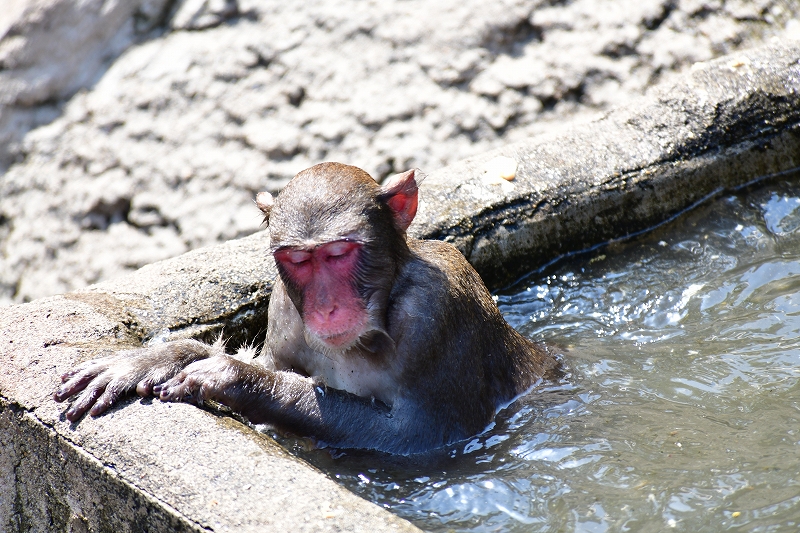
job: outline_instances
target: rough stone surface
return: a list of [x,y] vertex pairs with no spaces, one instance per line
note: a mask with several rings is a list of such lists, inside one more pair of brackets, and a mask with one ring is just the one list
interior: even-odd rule
[[0,173],[19,155],[19,144],[24,134],[34,127],[53,120],[60,112],[59,103],[67,99],[80,89],[92,85],[113,60],[131,45],[144,39],[156,28],[163,23],[168,14],[169,0],[134,0],[126,1],[104,0],[77,1],[71,0],[4,0],[0,20]]
[[0,179],[0,303],[21,302],[82,287],[203,245],[253,233],[261,222],[251,200],[257,190],[277,190],[295,172],[324,159],[358,164],[379,177],[414,166],[427,171],[534,134],[553,131],[625,103],[699,62],[773,38],[785,39],[798,33],[799,0],[571,0],[457,0],[366,3],[360,0],[295,2],[238,0],[132,1],[13,0],[0,16],[0,134],[18,139],[31,126],[52,120],[13,144],[0,141],[13,165]]
[[[137,344],[149,338],[208,337],[223,328],[238,341],[258,342],[263,334],[265,311],[275,270],[269,259],[267,231],[198,250],[145,267],[130,275],[75,292],[0,309],[0,531],[68,531],[411,531],[414,527],[345,491],[320,473],[287,454],[270,439],[230,418],[185,405],[130,399],[101,417],[71,424],[63,418],[64,406],[51,400],[59,375],[80,361]],[[609,114],[601,120],[559,134],[523,141],[433,172],[422,186],[422,202],[413,233],[453,241],[492,283],[560,254],[657,223],[726,187],[735,187],[769,174],[797,171],[800,161],[800,43],[792,42],[732,55],[701,65],[674,85]],[[515,179],[510,182],[485,173],[486,163],[501,155],[518,161]]]

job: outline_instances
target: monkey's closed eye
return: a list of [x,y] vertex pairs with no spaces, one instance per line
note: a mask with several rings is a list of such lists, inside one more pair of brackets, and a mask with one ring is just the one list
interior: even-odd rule
[[343,257],[349,254],[356,249],[359,245],[351,241],[336,241],[327,244],[321,247],[321,250],[326,257],[335,259]]
[[290,263],[294,265],[300,265],[311,260],[312,255],[311,252],[300,250],[290,250],[282,250],[275,253],[275,256],[278,261]]

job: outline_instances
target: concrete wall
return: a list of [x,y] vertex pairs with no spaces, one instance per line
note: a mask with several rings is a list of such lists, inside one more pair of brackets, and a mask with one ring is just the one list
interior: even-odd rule
[[[267,255],[268,235],[264,232],[144,267],[134,274],[80,291],[0,309],[0,531],[272,531],[411,531],[414,527],[350,493],[239,422],[186,405],[131,399],[102,417],[71,424],[61,415],[66,408],[50,399],[59,375],[77,362],[160,335],[208,337],[223,328],[238,341],[255,337],[262,328],[275,269]],[[579,126],[559,135],[532,138],[433,172],[423,184],[421,207],[412,234],[449,240],[459,247],[493,287],[564,254],[657,225],[721,190],[737,187],[767,175],[795,171],[800,165],[800,43],[787,42],[702,64],[674,86],[665,87],[590,124]],[[501,155],[518,162],[515,181],[501,180],[486,165]]]

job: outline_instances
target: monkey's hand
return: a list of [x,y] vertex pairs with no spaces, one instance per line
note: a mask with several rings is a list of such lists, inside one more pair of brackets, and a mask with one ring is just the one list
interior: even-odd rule
[[406,405],[393,408],[371,398],[362,397],[326,386],[322,383],[290,371],[274,371],[220,354],[191,364],[171,379],[153,388],[153,394],[163,401],[192,403],[200,405],[209,400],[220,404],[245,417],[253,424],[269,423],[301,435],[311,436],[325,445],[341,448],[373,449],[395,453],[412,453],[419,450],[426,450],[444,444],[440,431],[431,436],[431,428],[443,427],[426,412],[420,410],[409,401],[400,401]]
[[91,416],[98,416],[104,412],[122,397],[134,390],[142,397],[152,395],[154,386],[171,378],[192,362],[208,357],[222,348],[211,346],[192,340],[182,340],[139,349],[122,351],[110,356],[88,361],[75,367],[61,376],[62,385],[54,394],[54,401],[61,402],[80,393],[76,400],[65,413],[66,418],[72,422],[77,421],[88,411]]
[[193,403],[201,407],[206,400],[214,401],[240,412],[243,403],[247,402],[247,396],[255,392],[268,378],[266,370],[259,369],[231,357],[221,354],[191,364],[169,380],[152,388],[154,395],[163,401]]

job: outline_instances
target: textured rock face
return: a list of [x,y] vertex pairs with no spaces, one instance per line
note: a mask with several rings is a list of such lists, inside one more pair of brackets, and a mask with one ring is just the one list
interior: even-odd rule
[[43,0],[5,0],[0,18],[0,171],[10,164],[20,148],[16,145],[30,128],[54,119],[59,113],[57,102],[67,99],[80,89],[93,84],[102,72],[119,54],[160,25],[168,14],[168,0],[103,1]]
[[634,0],[553,2],[538,0],[462,0],[365,3],[357,0],[308,2],[189,0],[175,4],[162,0],[117,1],[15,0],[0,18],[0,137],[8,170],[0,179],[0,303],[19,302],[74,289],[204,245],[255,232],[261,220],[251,202],[256,190],[278,190],[294,173],[324,159],[359,164],[378,178],[414,166],[429,170],[526,136],[559,128],[565,119],[588,118],[638,95],[694,63],[777,36],[787,37],[797,32],[800,1]]

